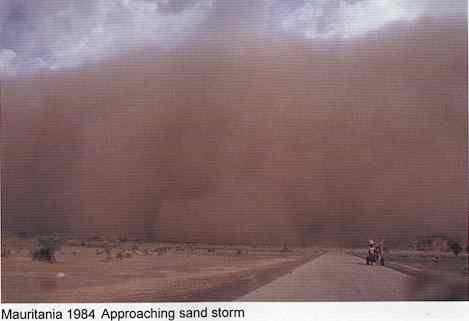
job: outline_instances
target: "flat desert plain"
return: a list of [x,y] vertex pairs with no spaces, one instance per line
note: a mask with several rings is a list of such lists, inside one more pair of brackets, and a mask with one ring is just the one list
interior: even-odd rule
[[21,240],[14,246],[9,247],[9,255],[2,258],[2,302],[109,302],[123,301],[127,302],[140,301],[148,302],[163,301],[197,301],[232,300],[257,288],[275,279],[307,261],[324,253],[324,249],[312,247],[293,248],[278,246],[211,245],[180,243],[150,243],[126,241],[111,247],[104,241],[91,241],[69,240],[57,253],[57,263],[32,260],[34,240]]
[[100,239],[67,239],[56,251],[56,262],[33,259],[39,248],[37,239],[3,237],[2,278],[2,302],[157,302],[180,301],[358,301],[427,300],[468,300],[468,253],[461,253],[457,256],[450,252],[412,251],[394,249],[385,253],[385,266],[376,265],[370,266],[365,263],[366,249],[346,249],[315,246],[229,245],[219,245],[196,243],[171,243]]

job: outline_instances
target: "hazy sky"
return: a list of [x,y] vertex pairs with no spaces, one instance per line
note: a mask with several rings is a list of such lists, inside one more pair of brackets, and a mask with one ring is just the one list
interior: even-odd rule
[[401,21],[409,22],[424,16],[437,16],[460,15],[466,12],[464,0],[331,0],[240,0],[236,1],[220,0],[0,0],[0,74],[14,74],[20,72],[32,72],[42,69],[59,69],[78,66],[124,53],[130,48],[151,47],[168,49],[192,39],[208,40],[206,35],[221,32],[226,40],[238,33],[248,33],[257,37],[296,35],[310,40],[335,38],[351,39],[379,29],[388,24]]

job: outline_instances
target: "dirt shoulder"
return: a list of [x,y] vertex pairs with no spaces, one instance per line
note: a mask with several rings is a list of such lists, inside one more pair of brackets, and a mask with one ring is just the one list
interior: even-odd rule
[[[460,254],[457,258],[454,254],[447,252],[421,251],[400,250],[396,250],[385,255],[385,265],[389,267],[413,277],[412,291],[414,299],[419,300],[469,300],[469,286],[468,261],[467,254]],[[347,252],[365,260],[366,254],[366,250],[360,249],[354,249]]]
[[[468,254],[461,254],[457,257],[453,254],[449,252],[423,251],[395,250],[385,254],[385,258],[386,264],[394,266],[398,269],[402,269],[406,273],[411,275],[422,271],[447,275],[452,275],[455,277],[465,277],[469,274],[468,267]],[[356,249],[348,251],[348,252],[364,259],[366,256],[366,249]]]

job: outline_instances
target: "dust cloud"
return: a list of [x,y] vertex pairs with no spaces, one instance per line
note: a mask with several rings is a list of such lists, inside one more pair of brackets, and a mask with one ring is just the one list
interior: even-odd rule
[[194,42],[166,51],[137,50],[114,60],[62,71],[48,71],[11,78],[2,83],[2,229],[25,233],[62,233],[75,236],[105,235],[187,242],[305,244],[324,242],[339,244],[361,244],[370,237],[400,240],[424,233],[444,233],[461,237],[467,235],[467,192],[466,188],[467,132],[467,35],[465,19],[422,18],[415,23],[392,24],[377,32],[352,40],[306,40],[295,37],[252,39],[247,35],[232,43],[208,34],[206,41]]

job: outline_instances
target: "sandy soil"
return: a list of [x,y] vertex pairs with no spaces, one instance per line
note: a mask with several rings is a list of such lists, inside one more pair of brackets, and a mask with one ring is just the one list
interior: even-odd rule
[[367,266],[363,258],[364,250],[346,250],[314,247],[292,248],[268,246],[213,245],[181,243],[146,243],[133,241],[79,240],[68,240],[57,254],[58,263],[33,261],[31,253],[37,246],[36,240],[3,238],[2,249],[8,249],[8,255],[2,258],[1,297],[3,302],[83,302],[138,301],[142,302],[183,301],[227,301],[231,300],[254,301],[403,300],[451,300],[468,298],[467,258],[464,253],[460,258],[440,253],[438,263],[433,262],[434,253],[417,251],[394,251],[386,256],[386,266]]
[[113,248],[109,259],[99,243],[88,243],[84,246],[73,246],[68,244],[81,245],[76,241],[66,244],[58,255],[59,262],[54,264],[31,260],[31,243],[25,242],[11,250],[10,256],[2,258],[2,302],[98,302],[121,301],[184,301],[231,300],[271,281],[322,252],[320,248],[309,248],[283,249],[279,247],[215,246],[197,244],[123,243]]
[[[469,300],[469,292],[468,253],[462,253],[457,257],[452,253],[448,252],[425,250],[426,251],[406,250],[393,250],[385,255],[386,266],[398,271],[402,272],[412,277],[410,298],[418,300]],[[364,262],[366,254],[366,249],[356,249],[346,252],[360,258]]]
[[385,300],[448,300],[467,299],[467,284],[462,280],[458,280],[459,284],[448,283],[447,279],[423,275],[422,279],[417,275],[404,273],[388,266],[368,266],[361,257],[348,254],[342,251],[327,252],[317,259],[310,261],[271,283],[256,290],[240,298],[241,301],[356,301],[366,300],[370,301]]
[[[451,252],[433,251],[427,250],[423,251],[409,250],[393,250],[385,255],[387,261],[400,263],[411,267],[417,270],[447,274],[448,275],[454,275],[460,277],[467,277],[469,273],[468,268],[469,258],[467,253],[460,253],[457,257]],[[365,257],[367,250],[365,249],[355,249],[349,253],[363,257]]]

